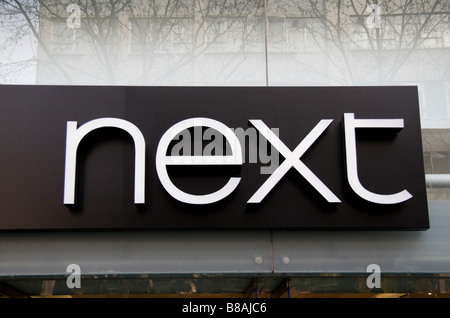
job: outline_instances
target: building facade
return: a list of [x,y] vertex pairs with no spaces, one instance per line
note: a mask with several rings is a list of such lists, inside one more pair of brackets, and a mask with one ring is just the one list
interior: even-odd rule
[[[128,295],[151,297],[197,295],[232,297],[317,297],[321,295],[352,295],[406,297],[446,297],[450,292],[449,195],[450,179],[450,3],[438,1],[343,1],[269,0],[231,1],[201,0],[109,1],[31,0],[18,3],[0,1],[0,82],[7,85],[122,86],[321,86],[418,86],[423,152],[431,228],[426,231],[332,231],[244,231],[6,232],[0,233],[0,296],[69,296],[78,297]],[[68,288],[69,264],[80,265],[81,287]],[[382,274],[381,287],[370,287],[366,282],[374,263]]]

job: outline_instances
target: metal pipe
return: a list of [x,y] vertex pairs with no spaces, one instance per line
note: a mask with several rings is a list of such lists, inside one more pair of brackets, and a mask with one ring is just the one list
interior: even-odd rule
[[450,174],[426,174],[425,177],[426,183],[426,187],[429,188],[450,188]]

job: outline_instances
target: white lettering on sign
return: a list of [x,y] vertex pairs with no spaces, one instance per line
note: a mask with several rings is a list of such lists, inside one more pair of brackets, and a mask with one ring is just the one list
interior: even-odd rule
[[373,128],[400,129],[404,127],[403,119],[355,119],[353,113],[345,113],[344,118],[345,144],[347,175],[348,181],[353,191],[362,198],[373,203],[384,204],[394,204],[403,202],[411,198],[412,196],[408,191],[404,190],[398,193],[386,195],[373,193],[364,188],[361,183],[358,176],[356,142],[355,129],[360,128]]
[[291,153],[290,149],[260,120],[249,120],[258,130],[285,158],[284,162],[282,163],[250,199],[247,203],[260,203],[262,200],[272,189],[288,171],[292,166],[330,203],[339,203],[341,202],[323,183],[317,176],[312,173],[304,163],[299,160],[299,159],[319,137],[327,127],[331,124],[332,120],[321,120],[315,127]]
[[[242,152],[240,143],[236,136],[231,129],[220,122],[209,118],[192,118],[180,122],[171,127],[161,138],[157,148],[156,157],[156,168],[159,179],[163,186],[170,195],[179,201],[190,204],[208,204],[216,202],[226,197],[235,190],[240,181],[240,178],[232,177],[224,187],[214,193],[202,195],[193,195],[185,192],[176,187],[170,179],[168,175],[166,165],[173,165],[242,165]],[[192,127],[210,127],[224,135],[231,147],[233,153],[229,156],[166,156],[169,145],[173,138],[183,131]]]
[[145,203],[145,150],[146,146],[144,137],[139,129],[133,124],[123,119],[111,118],[100,118],[88,122],[77,129],[77,121],[71,121],[67,122],[66,149],[65,166],[64,201],[64,205],[75,204],[76,167],[77,159],[77,149],[82,139],[90,132],[97,129],[107,127],[112,127],[121,129],[129,133],[133,139],[135,147],[135,196],[134,200],[135,204],[141,204]]
[[[218,202],[228,196],[236,189],[240,182],[241,177],[230,177],[226,185],[216,192],[200,195],[194,195],[183,191],[174,185],[167,172],[167,166],[174,165],[243,165],[243,160],[241,143],[235,132],[224,124],[216,120],[208,118],[190,118],[177,123],[168,129],[161,138],[157,147],[156,156],[156,171],[161,184],[170,195],[177,200],[189,204],[200,205]],[[112,127],[124,130],[132,136],[135,148],[135,204],[145,204],[145,140],[140,130],[133,124],[123,119],[111,118],[101,118],[87,122],[77,129],[77,121],[67,121],[66,153],[64,187],[64,204],[70,205],[75,203],[75,198],[77,150],[82,139],[93,130],[106,127]],[[259,204],[291,168],[296,169],[322,196],[329,204],[340,204],[340,200],[300,159],[332,123],[333,119],[322,119],[297,146],[292,152],[261,119],[248,120],[270,144],[272,148],[279,152],[285,159],[273,172],[247,202]],[[356,141],[355,129],[370,128],[400,129],[404,127],[403,119],[355,119],[353,113],[345,113],[344,118],[344,129],[346,164],[347,178],[350,186],[355,193],[366,201],[378,204],[397,204],[409,199],[413,196],[406,190],[393,194],[378,194],[371,192],[362,186],[358,176]],[[201,134],[201,127],[208,127],[223,135],[231,148],[231,155],[195,155],[202,150],[197,148],[192,155],[167,155],[171,142],[181,136],[187,129],[194,128],[194,133]],[[178,144],[175,154],[181,150]],[[198,143],[195,147],[201,147]]]

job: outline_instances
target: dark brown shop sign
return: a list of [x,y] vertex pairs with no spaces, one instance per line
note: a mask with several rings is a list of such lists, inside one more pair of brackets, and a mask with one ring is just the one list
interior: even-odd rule
[[[421,145],[417,92],[415,87],[235,88],[191,87],[106,87],[0,86],[1,108],[0,147],[7,153],[0,158],[3,178],[1,200],[5,208],[0,216],[0,228],[12,230],[39,229],[422,229],[429,228]],[[267,141],[272,158],[280,158],[279,164],[267,175],[244,161],[251,150],[236,133],[236,127],[254,129],[258,139]],[[227,150],[221,154],[217,146],[213,153],[173,154],[174,145],[181,135],[199,129],[215,131],[215,137],[205,141],[203,132],[199,148],[211,146],[223,136]],[[184,152],[200,139],[183,137]],[[15,141],[7,137],[18,131]],[[13,211],[14,217],[7,216]]]

